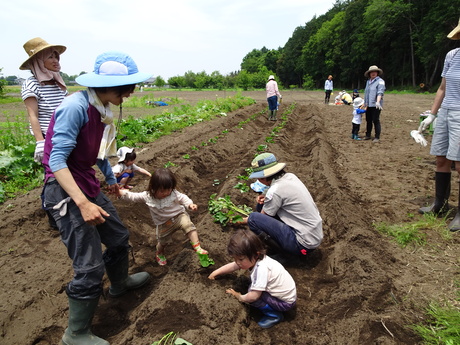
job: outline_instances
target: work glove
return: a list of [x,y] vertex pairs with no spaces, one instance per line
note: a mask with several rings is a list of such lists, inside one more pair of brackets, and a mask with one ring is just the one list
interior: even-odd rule
[[418,143],[425,147],[426,145],[427,147],[427,142],[426,140],[421,133],[417,130],[412,130],[410,133],[411,137],[412,136],[416,143]]
[[420,124],[419,129],[418,127],[418,132],[421,133],[433,122],[436,117],[436,116],[430,113],[426,116],[426,117]]
[[380,102],[376,102],[376,107],[377,109],[382,110],[382,106],[381,106]]
[[41,140],[36,142],[36,146],[34,154],[34,160],[38,163],[42,163],[44,154],[44,148],[45,140]]

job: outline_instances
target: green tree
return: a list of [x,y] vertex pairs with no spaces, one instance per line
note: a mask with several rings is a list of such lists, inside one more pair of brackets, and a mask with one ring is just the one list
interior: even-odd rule
[[160,76],[157,76],[155,79],[155,85],[160,88],[164,87],[166,84],[165,80]]

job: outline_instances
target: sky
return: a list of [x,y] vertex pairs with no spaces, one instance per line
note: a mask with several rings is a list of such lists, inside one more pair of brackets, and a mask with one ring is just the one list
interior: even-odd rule
[[208,74],[218,70],[223,76],[239,70],[244,57],[254,49],[277,49],[284,46],[297,27],[303,26],[315,16],[324,14],[333,7],[335,0],[194,0],[40,0],[5,1],[0,12],[1,34],[0,72],[5,77],[14,75],[26,79],[31,72],[19,70],[19,66],[29,57],[22,46],[26,41],[39,36],[51,44],[65,45],[67,49],[61,56],[61,72],[71,75],[78,75],[82,72],[92,72],[96,56],[106,51],[115,50],[129,54],[137,64],[140,71],[150,73],[155,77],[160,76],[166,80],[174,76],[182,76],[189,71],[196,73],[204,71]]

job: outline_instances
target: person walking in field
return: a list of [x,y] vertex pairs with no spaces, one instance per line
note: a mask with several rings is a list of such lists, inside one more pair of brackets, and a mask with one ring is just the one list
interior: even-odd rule
[[278,98],[279,96],[280,101],[282,97],[278,89],[278,85],[273,75],[270,75],[266,84],[266,89],[267,99],[269,111],[269,115],[268,120],[276,121],[277,120],[276,115],[277,117],[278,102]]
[[130,56],[119,52],[106,52],[96,58],[94,72],[83,74],[76,78],[76,82],[88,88],[65,98],[52,117],[45,138],[43,165],[45,169],[45,181],[43,206],[50,211],[58,226],[62,241],[72,262],[74,273],[73,277],[66,287],[69,306],[69,321],[62,339],[63,345],[108,345],[109,343],[91,332],[91,323],[103,289],[102,282],[105,271],[110,281],[109,296],[118,297],[130,290],[141,287],[149,281],[150,275],[145,271],[128,276],[129,260],[129,232],[121,221],[113,204],[102,191],[93,166],[97,165],[104,175],[110,192],[120,197],[119,188],[107,157],[116,155],[115,130],[110,104],[117,106],[133,93],[136,84],[150,78],[150,74],[139,72],[135,63]]
[[[423,214],[431,212],[435,214],[445,214],[449,208],[448,203],[451,187],[451,170],[452,162],[454,161],[456,170],[460,175],[460,60],[460,48],[456,48],[448,52],[445,58],[444,65],[441,75],[442,79],[441,83],[438,89],[429,115],[421,123],[417,132],[421,133],[437,118],[432,140],[430,154],[436,156],[435,191],[435,201],[429,206],[420,208],[419,213]],[[453,232],[460,230],[460,190],[459,192],[458,207],[457,212],[453,220],[448,224],[448,229]],[[460,40],[460,19],[458,25],[446,36],[453,40]]]

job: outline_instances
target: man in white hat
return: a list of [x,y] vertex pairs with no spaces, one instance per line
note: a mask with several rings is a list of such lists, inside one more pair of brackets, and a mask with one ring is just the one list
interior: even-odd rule
[[256,178],[261,183],[269,187],[265,195],[258,195],[257,200],[257,211],[250,214],[242,223],[249,225],[250,230],[257,234],[266,242],[274,241],[276,246],[282,251],[273,257],[284,263],[297,261],[300,257],[304,257],[318,247],[323,239],[322,220],[317,207],[307,188],[299,178],[292,173],[286,173],[284,169],[287,164],[278,162],[272,153],[263,153],[255,157],[251,164],[253,171],[249,178]]
[[[433,121],[437,117],[436,125],[432,140],[430,154],[435,155],[436,159],[435,188],[435,201],[429,206],[420,208],[418,212],[422,214],[431,212],[437,214],[445,214],[448,210],[448,200],[450,195],[451,185],[451,171],[452,161],[455,161],[455,168],[460,175],[460,148],[459,144],[460,140],[460,48],[456,48],[448,52],[445,58],[443,70],[441,74],[442,80],[437,92],[431,110],[431,112],[421,124],[418,130],[421,134]],[[450,231],[456,231],[460,230],[460,191],[459,193],[458,209],[454,218],[448,226]],[[460,40],[460,19],[458,25],[446,36],[453,40]]]
[[[65,98],[52,117],[45,140],[43,164],[45,168],[44,207],[50,211],[58,226],[62,241],[66,246],[74,271],[74,276],[66,288],[69,304],[69,322],[62,339],[63,345],[108,345],[108,342],[94,335],[91,331],[91,322],[101,294],[103,276],[106,271],[111,283],[109,294],[115,298],[132,289],[140,287],[148,282],[150,275],[145,271],[128,276],[129,260],[128,256],[129,244],[129,232],[121,221],[113,204],[102,192],[93,166],[97,165],[104,175],[111,192],[120,196],[119,188],[107,157],[116,155],[115,130],[110,104],[117,106],[134,91],[136,84],[149,78],[151,74],[139,72],[135,63],[130,56],[119,52],[107,52],[97,57],[93,72],[79,76],[76,80],[79,84],[89,88]],[[102,243],[106,249],[102,252]]]

